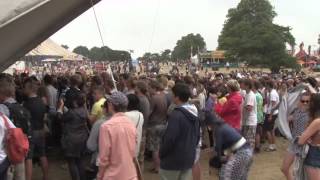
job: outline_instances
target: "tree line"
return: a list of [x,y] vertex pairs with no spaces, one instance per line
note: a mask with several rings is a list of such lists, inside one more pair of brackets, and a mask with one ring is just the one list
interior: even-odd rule
[[113,50],[110,48],[106,46],[102,47],[94,47],[90,49],[89,49],[85,46],[77,46],[73,51],[73,52],[84,56],[94,61],[124,61],[131,60],[131,56],[129,52],[128,51],[118,50]]
[[[276,15],[277,15],[269,0],[241,0],[237,6],[237,7],[229,9],[224,25],[218,40],[218,50],[225,50],[226,61],[233,62],[244,62],[250,66],[255,67],[267,67],[274,71],[278,71],[280,67],[296,67],[296,60],[288,52],[285,45],[289,45],[292,51],[296,44],[295,39],[291,33],[291,28],[288,26],[283,26],[272,23]],[[166,49],[159,53],[146,52],[140,59],[143,60],[154,60],[158,61],[171,60],[186,60],[190,59],[191,55],[195,55],[199,52],[207,52],[205,39],[199,34],[194,34],[192,33],[180,38],[173,49],[174,50]],[[73,50],[74,52],[98,61],[109,60],[113,61],[118,60],[126,60],[131,59],[129,52],[113,50],[107,47],[94,47],[89,50],[86,46],[79,46]]]
[[[158,61],[171,60],[185,60],[190,59],[191,53],[194,55],[200,50],[204,51],[206,44],[203,37],[199,34],[194,35],[192,33],[185,36],[178,40],[176,45],[173,50],[167,49],[159,53],[146,52],[143,56],[137,59],[144,60],[154,60]],[[121,61],[130,60],[131,56],[128,51],[114,50],[106,46],[104,47],[94,47],[90,49],[85,46],[78,46],[72,51],[88,58],[95,61]],[[69,47],[66,45],[61,45],[65,48]]]

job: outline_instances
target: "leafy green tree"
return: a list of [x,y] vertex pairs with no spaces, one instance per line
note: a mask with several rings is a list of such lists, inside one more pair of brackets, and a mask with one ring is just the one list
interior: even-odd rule
[[159,61],[161,57],[159,53],[154,53],[152,54],[151,55],[151,60],[158,61]]
[[162,60],[162,56],[158,53],[154,53],[146,52],[143,56],[138,58],[138,60],[142,60],[157,61]]
[[75,53],[82,55],[86,57],[89,57],[90,53],[89,49],[85,46],[78,46],[72,51]]
[[89,56],[91,60],[98,61],[126,61],[131,59],[131,56],[129,52],[125,51],[116,50],[112,50],[112,49],[106,46],[100,48],[98,47],[94,47],[90,49]]
[[152,54],[153,53],[148,52],[144,53],[144,55],[139,59],[146,60],[151,60],[151,56]]
[[275,25],[278,30],[279,34],[283,35],[282,36],[282,39],[287,43],[289,44],[291,48],[291,52],[294,52],[295,46],[296,45],[294,36],[292,35],[290,31],[292,29],[289,27],[285,27],[277,25]]
[[193,33],[187,35],[182,37],[181,39],[177,41],[175,48],[173,50],[172,55],[172,59],[177,60],[177,59],[186,60],[190,59],[191,53],[191,49],[193,55],[197,54],[197,51],[200,50],[202,51],[206,46],[206,44],[202,36],[199,34],[194,35]]
[[164,50],[161,54],[160,59],[163,60],[171,60],[171,50],[169,49]]
[[106,53],[103,52],[102,48],[96,47],[94,47],[90,49],[89,57],[91,60],[98,61],[102,61],[106,59],[107,57],[106,58]]
[[219,45],[218,49],[222,50],[226,50],[226,58],[231,61],[242,62],[246,62],[251,66],[262,66],[270,68],[273,71],[278,71],[281,66],[292,67],[295,65],[295,60],[291,56],[287,54],[286,47],[287,42],[293,49],[296,41],[290,32],[290,27],[284,27],[273,23],[273,20],[276,15],[276,13],[268,0],[241,0],[237,7],[229,10],[222,32],[218,39]]
[[109,60],[112,61],[126,61],[131,59],[131,57],[130,53],[126,51],[112,50],[109,53]]

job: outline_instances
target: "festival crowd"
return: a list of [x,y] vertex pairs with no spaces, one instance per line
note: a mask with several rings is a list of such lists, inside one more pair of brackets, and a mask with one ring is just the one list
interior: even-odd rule
[[[49,164],[48,159],[48,152],[57,147],[63,154],[72,180],[85,180],[89,179],[106,180],[143,180],[143,170],[159,174],[160,180],[201,180],[200,158],[202,149],[211,148],[212,156],[207,161],[212,168],[218,169],[219,180],[246,180],[253,162],[253,157],[256,153],[277,151],[276,140],[281,134],[276,122],[281,113],[281,103],[286,101],[292,92],[298,92],[296,104],[288,114],[287,122],[292,135],[281,169],[288,180],[298,176],[311,180],[320,180],[320,97],[317,79],[298,73],[284,73],[276,75],[254,71],[224,73],[206,74],[202,76],[196,73],[189,75],[177,74],[135,73],[116,73],[112,75],[105,72],[89,75],[77,72],[71,74],[45,75],[41,78],[23,73],[18,75],[0,74],[0,180],[33,180],[34,161],[39,162],[42,170],[43,180],[54,179],[48,175]],[[20,142],[29,143],[26,153],[8,147],[22,147]],[[144,163],[149,156],[153,163],[151,169],[146,169]],[[303,168],[291,170],[291,165],[298,160]],[[12,133],[20,127],[24,136]],[[22,156],[19,160],[13,158]]]

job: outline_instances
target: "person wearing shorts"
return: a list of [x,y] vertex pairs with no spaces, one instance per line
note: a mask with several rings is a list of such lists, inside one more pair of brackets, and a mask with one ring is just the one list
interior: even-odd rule
[[272,131],[274,128],[276,118],[277,120],[278,114],[274,115],[266,114],[265,116],[265,120],[263,125],[264,129],[264,130],[268,131]]
[[268,141],[269,145],[267,149],[265,150],[268,151],[274,151],[276,150],[275,143],[275,137],[274,130],[275,120],[276,120],[278,116],[277,114],[275,115],[266,114],[265,116],[265,120],[263,125],[263,129],[267,134]]
[[274,151],[276,150],[275,139],[274,126],[276,118],[277,120],[278,114],[278,105],[280,102],[279,94],[278,93],[275,88],[275,84],[274,81],[268,81],[266,86],[267,90],[267,96],[266,98],[267,102],[266,117],[265,115],[264,128],[265,132],[266,132],[269,145],[265,150],[265,151],[269,152]]
[[310,120],[307,127],[301,135],[298,140],[298,145],[303,145],[307,144],[309,145],[309,149],[308,151],[303,165],[304,169],[307,174],[308,180],[319,180],[320,178],[320,146],[319,148],[320,140],[320,107],[319,109],[320,103],[320,94],[316,93],[317,94],[312,94],[310,99],[309,106],[309,112]]
[[253,92],[254,92],[256,96],[257,112],[257,124],[255,140],[255,152],[260,152],[261,146],[261,139],[263,132],[264,115],[263,108],[263,98],[259,90],[261,87],[261,85],[259,81],[255,80],[253,83]]
[[33,159],[35,157],[41,157],[46,156],[45,145],[45,134],[44,130],[34,130],[32,134],[32,139],[30,141],[29,151],[27,157],[27,159]]
[[48,180],[48,162],[45,151],[45,140],[44,123],[45,125],[44,119],[47,112],[47,108],[42,98],[37,95],[38,90],[40,82],[36,79],[32,77],[29,78],[24,81],[24,91],[28,98],[26,100],[23,105],[31,114],[31,126],[33,131],[32,136],[30,140],[30,148],[29,153],[26,160],[26,180],[32,180],[32,159],[35,157],[39,157],[40,159],[43,175],[43,180]]
[[147,144],[148,150],[153,151],[151,152],[159,151],[159,147],[161,138],[161,135],[165,129],[165,125],[163,125],[159,124],[159,125],[152,126],[147,128],[148,139],[147,140],[148,143]]
[[243,106],[242,115],[242,124],[243,122],[242,130],[242,134],[243,136],[247,141],[250,145],[252,149],[253,150],[255,146],[256,126],[257,126],[257,105],[256,96],[254,92],[252,91],[253,87],[253,81],[249,79],[245,79],[242,84],[243,84],[243,88],[245,89],[246,93]]
[[148,121],[146,121],[147,133],[147,147],[151,152],[152,150],[153,163],[153,167],[151,170],[152,173],[158,173],[160,168],[159,149],[161,135],[164,131],[167,117],[167,106],[168,108],[166,97],[163,86],[157,81],[151,81],[149,85],[149,91],[152,96],[151,95],[150,104],[150,115],[148,119]]
[[255,152],[258,153],[260,152],[261,148],[261,138],[263,134],[263,123],[264,125],[263,120],[262,122],[258,122],[256,130],[256,134],[255,147]]
[[290,170],[292,165],[295,161],[296,157],[302,154],[302,150],[299,146],[296,140],[305,130],[310,121],[309,112],[309,108],[310,96],[308,93],[304,93],[300,95],[300,102],[298,103],[298,107],[294,110],[288,118],[289,123],[293,124],[292,125],[291,132],[292,136],[292,140],[291,140],[288,148],[283,160],[281,170],[288,180],[293,180],[294,178],[293,174]]

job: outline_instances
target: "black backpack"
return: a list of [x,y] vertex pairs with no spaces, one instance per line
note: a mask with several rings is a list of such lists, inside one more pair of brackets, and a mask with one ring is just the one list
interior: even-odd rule
[[31,115],[29,111],[21,105],[18,103],[3,103],[8,107],[10,114],[10,119],[17,128],[21,128],[23,131],[28,137],[28,138],[31,137],[32,133],[31,120]]

